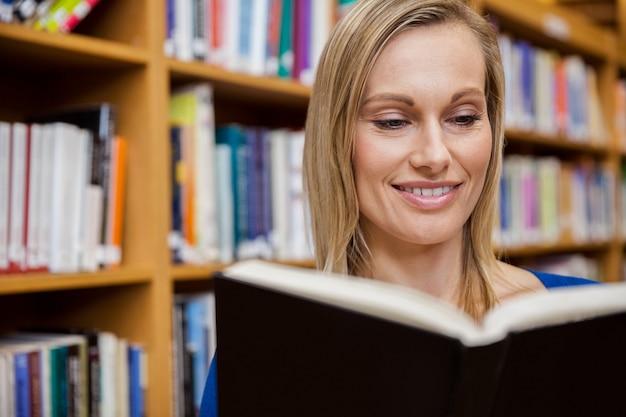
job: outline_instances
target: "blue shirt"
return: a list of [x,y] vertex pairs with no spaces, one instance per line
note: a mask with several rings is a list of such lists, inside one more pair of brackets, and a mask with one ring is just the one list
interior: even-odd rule
[[[208,377],[205,386],[200,410],[199,417],[218,417],[217,406],[217,376],[216,361],[214,357],[211,363]],[[580,278],[533,271],[530,271],[541,281],[546,288],[552,288],[590,284],[598,283],[596,281]]]

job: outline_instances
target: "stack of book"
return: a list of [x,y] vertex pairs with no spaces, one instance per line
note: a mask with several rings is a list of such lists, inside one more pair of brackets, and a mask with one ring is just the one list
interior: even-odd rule
[[42,415],[65,416],[98,415],[102,416],[123,415],[131,417],[142,417],[144,413],[144,396],[146,388],[146,361],[144,348],[110,332],[87,329],[64,329],[60,330],[16,332],[0,337],[0,416],[31,416]]
[[122,238],[126,175],[127,143],[125,138],[115,133],[115,111],[108,102],[62,110],[34,117],[27,122],[0,122],[0,273],[46,271],[57,273],[68,273],[82,271],[94,271],[102,267],[120,266],[122,254]]
[[99,0],[4,0],[0,2],[0,22],[12,22],[35,28],[36,29],[54,33],[58,32],[63,33],[71,32],[91,11],[99,2]]

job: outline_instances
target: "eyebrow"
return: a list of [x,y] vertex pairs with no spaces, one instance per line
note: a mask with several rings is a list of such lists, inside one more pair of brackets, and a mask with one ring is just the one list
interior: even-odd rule
[[481,89],[472,87],[453,94],[450,103],[453,103],[461,99],[466,96],[472,96],[477,95],[483,97],[484,93]]
[[362,103],[362,105],[365,105],[372,101],[394,101],[402,103],[410,106],[414,106],[414,101],[409,97],[404,95],[389,93],[382,93],[366,98]]
[[[373,101],[394,101],[405,104],[409,106],[413,106],[415,104],[413,99],[407,96],[399,94],[389,93],[382,93],[366,98],[362,103],[363,106]],[[478,88],[469,88],[453,94],[450,103],[453,103],[467,96],[485,96],[482,90]]]

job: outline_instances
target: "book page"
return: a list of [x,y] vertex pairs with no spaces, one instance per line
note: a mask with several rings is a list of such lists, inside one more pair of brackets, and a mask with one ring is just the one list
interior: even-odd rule
[[486,340],[483,330],[467,315],[453,306],[444,303],[434,297],[409,287],[357,277],[326,273],[311,269],[286,266],[258,260],[249,260],[234,264],[224,270],[224,275],[232,279],[349,309],[410,326],[419,328],[456,338],[469,345],[486,343],[499,337],[490,335],[490,340]]
[[554,288],[547,292],[535,293],[520,296],[504,302],[489,312],[482,323],[489,333],[500,334],[508,332],[583,320],[626,311],[626,282],[608,283],[601,285],[588,285]]

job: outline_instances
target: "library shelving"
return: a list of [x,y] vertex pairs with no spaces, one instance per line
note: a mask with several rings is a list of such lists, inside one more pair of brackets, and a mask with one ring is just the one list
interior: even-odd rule
[[[185,62],[166,56],[164,52],[166,2],[149,1],[102,0],[72,34],[65,35],[40,32],[15,24],[0,24],[0,53],[4,57],[0,72],[0,119],[11,122],[26,120],[35,112],[96,102],[111,102],[118,110],[117,130],[128,139],[127,198],[125,208],[122,265],[116,268],[90,273],[60,274],[34,273],[0,275],[0,332],[32,326],[75,326],[92,327],[112,332],[144,346],[148,357],[146,404],[146,416],[156,416],[171,412],[173,405],[172,356],[172,306],[176,293],[211,290],[210,274],[224,266],[219,263],[199,266],[171,264],[167,238],[170,230],[170,159],[168,113],[169,96],[175,88],[196,82],[209,82],[214,87],[215,123],[261,124],[272,127],[304,125],[310,88],[295,81],[234,73],[199,62]],[[484,0],[471,2],[481,11],[494,17],[501,28],[540,47],[580,56],[597,71],[600,102],[607,113],[612,108],[613,86],[619,73],[626,74],[626,55],[618,53],[615,33],[597,26],[564,8],[528,0],[506,1]],[[617,176],[625,159],[614,140],[611,118],[606,112],[607,141],[601,144],[573,143],[559,137],[512,129],[507,130],[507,152],[519,152],[531,155],[553,155],[566,160],[590,158]],[[616,236],[601,242],[558,241],[553,244],[537,244],[505,249],[505,257],[523,260],[564,253],[582,253],[599,260],[605,281],[623,280],[624,238]]]

